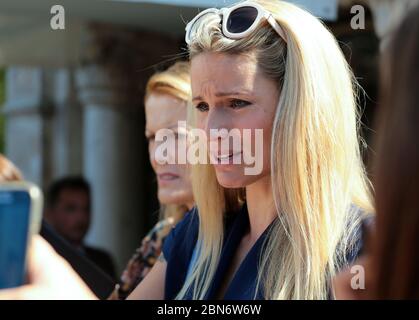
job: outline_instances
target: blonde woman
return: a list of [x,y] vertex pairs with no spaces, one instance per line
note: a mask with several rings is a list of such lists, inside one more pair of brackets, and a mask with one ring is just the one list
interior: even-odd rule
[[[231,149],[211,156],[220,160],[228,158],[228,163],[197,165],[192,168],[192,181],[197,209],[188,214],[169,236],[170,241],[163,249],[164,257],[146,279],[132,294],[132,298],[201,299],[324,299],[332,297],[330,282],[332,276],[359,252],[360,246],[359,231],[364,214],[372,211],[368,181],[362,164],[358,142],[355,80],[334,37],[318,19],[294,5],[280,1],[246,1],[226,9],[210,9],[202,12],[186,26],[186,39],[190,52],[194,125],[206,131],[209,138],[211,129],[263,129],[262,171],[257,175],[245,175],[244,165],[234,164],[230,161],[238,155]],[[244,197],[239,196],[244,190]]]
[[[208,132],[220,128],[246,130],[263,129],[263,146],[259,154],[263,164],[261,172],[255,175],[245,175],[245,165],[231,163],[231,158],[237,157],[236,150],[225,150],[221,153],[211,154],[212,158],[229,161],[213,164],[199,164],[192,167],[192,178],[196,207],[170,232],[163,249],[163,255],[129,297],[135,299],[324,299],[332,297],[330,280],[340,267],[356,256],[359,249],[359,229],[365,212],[372,212],[368,181],[362,164],[358,143],[356,103],[353,77],[334,37],[319,20],[294,5],[281,1],[240,2],[231,8],[221,10],[213,9],[204,11],[188,24],[186,38],[190,50],[193,109],[192,124]],[[243,146],[243,155],[248,149],[255,150],[257,145]]]
[[142,280],[153,266],[160,254],[164,240],[170,231],[183,217],[186,212],[192,208],[194,203],[189,171],[186,164],[165,164],[157,158],[159,154],[155,152],[158,144],[155,140],[156,133],[160,130],[171,129],[178,138],[186,135],[186,127],[178,127],[178,121],[185,122],[187,117],[187,105],[191,98],[189,62],[179,61],[164,71],[158,72],[151,77],[147,82],[145,98],[146,130],[145,134],[148,141],[150,162],[157,178],[158,186],[158,198],[161,205],[161,219],[146,236],[130,260],[121,277],[120,281],[112,295],[111,299],[125,299]]

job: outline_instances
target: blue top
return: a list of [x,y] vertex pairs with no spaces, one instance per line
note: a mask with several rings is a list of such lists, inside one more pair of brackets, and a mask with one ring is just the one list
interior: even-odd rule
[[[163,250],[164,257],[167,262],[165,285],[165,299],[169,300],[174,299],[181,289],[185,281],[193,256],[197,254],[195,248],[197,240],[199,225],[199,219],[197,209],[193,208],[172,230],[164,241]],[[233,277],[226,291],[223,299],[228,300],[244,300],[263,299],[262,288],[259,288],[255,298],[257,277],[258,275],[258,264],[264,241],[273,223],[271,223],[259,238],[250,250],[240,265]],[[249,229],[249,218],[246,205],[245,204],[239,212],[226,218],[225,236],[220,259],[212,284],[204,299],[215,299],[218,291],[242,238]],[[351,262],[357,257],[362,246],[361,234],[357,231],[357,248],[351,251],[348,261]],[[185,299],[193,299],[190,293]]]

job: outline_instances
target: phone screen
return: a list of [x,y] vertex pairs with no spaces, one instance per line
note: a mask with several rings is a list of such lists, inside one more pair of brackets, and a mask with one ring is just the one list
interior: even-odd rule
[[24,283],[25,271],[25,265],[26,249],[29,230],[31,198],[27,191],[7,191],[1,190],[0,193],[0,288],[9,288],[19,286]]

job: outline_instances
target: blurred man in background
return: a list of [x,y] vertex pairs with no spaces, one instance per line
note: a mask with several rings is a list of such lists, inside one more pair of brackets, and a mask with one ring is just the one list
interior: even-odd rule
[[54,182],[49,188],[46,195],[46,202],[45,219],[52,227],[59,234],[66,240],[111,277],[115,280],[115,270],[113,261],[110,255],[105,251],[90,247],[84,244],[84,239],[89,229],[91,217],[91,195],[89,183],[82,177],[75,176],[71,177],[65,177]]

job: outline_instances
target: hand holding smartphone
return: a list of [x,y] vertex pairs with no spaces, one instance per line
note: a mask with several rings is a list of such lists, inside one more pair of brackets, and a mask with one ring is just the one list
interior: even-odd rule
[[50,244],[37,234],[40,230],[42,211],[42,193],[35,185],[24,182],[0,184],[0,299],[28,299],[32,300],[45,299],[96,299],[96,297],[80,278],[67,261],[57,254]]

